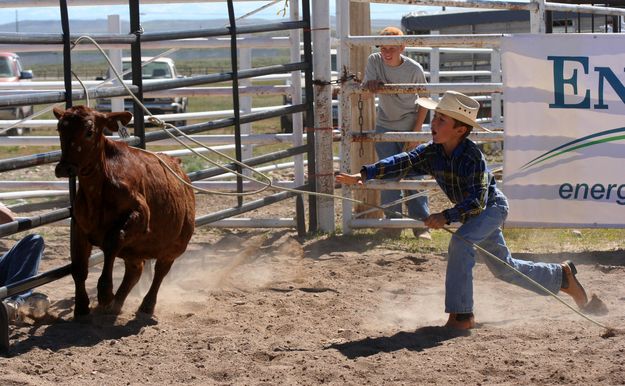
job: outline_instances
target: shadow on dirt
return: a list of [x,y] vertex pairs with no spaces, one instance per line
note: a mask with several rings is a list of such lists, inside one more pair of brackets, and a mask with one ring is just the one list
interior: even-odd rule
[[[36,348],[56,352],[63,349],[70,349],[74,347],[89,347],[94,346],[105,340],[115,340],[139,334],[145,326],[155,325],[159,322],[149,316],[137,316],[133,319],[122,321],[113,315],[94,314],[88,317],[89,321],[84,323],[64,320],[57,318],[51,318],[36,323],[26,330],[22,328],[12,331],[10,338],[12,343],[9,352],[9,356],[17,356],[28,352]],[[19,339],[25,337],[24,341]],[[39,328],[43,331],[38,332]]]
[[513,257],[517,259],[555,263],[559,263],[567,260],[571,260],[576,264],[586,264],[593,265],[595,264],[613,266],[625,266],[625,251],[621,249],[620,250],[606,251],[563,252],[555,253],[541,253],[537,254],[533,253],[513,253]]
[[389,337],[367,338],[356,341],[330,345],[325,349],[336,349],[349,359],[354,359],[360,357],[366,357],[383,352],[387,353],[405,349],[418,352],[427,349],[438,346],[445,341],[459,337],[471,335],[470,331],[450,329],[443,327],[428,326],[420,328],[413,332],[407,332],[403,331]]
[[317,259],[321,256],[333,253],[339,253],[344,252],[357,253],[370,252],[374,247],[388,243],[388,239],[373,235],[349,235],[347,236],[335,236],[327,238],[319,238],[306,245],[304,248],[305,256],[309,258]]

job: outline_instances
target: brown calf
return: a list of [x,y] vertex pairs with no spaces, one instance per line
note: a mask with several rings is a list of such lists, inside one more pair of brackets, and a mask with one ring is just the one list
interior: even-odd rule
[[[89,299],[84,285],[88,274],[88,260],[93,245],[100,247],[104,254],[104,264],[102,273],[98,281],[98,304],[110,312],[119,313],[127,296],[141,276],[145,259],[151,258],[156,259],[154,279],[138,311],[149,314],[153,313],[159,288],[174,260],[184,252],[194,230],[195,197],[191,188],[185,185],[160,163],[156,156],[131,147],[123,143],[110,140],[103,135],[103,128],[118,131],[118,121],[125,125],[133,116],[127,112],[101,113],[84,106],[76,106],[64,111],[55,107],[54,113],[57,118],[62,154],[55,171],[57,177],[77,176],[79,184],[73,208],[73,216],[76,222],[75,249],[72,255],[72,274],[75,284],[76,292],[74,317],[89,314]],[[125,274],[117,292],[113,294],[112,270],[114,260],[117,255],[125,261]],[[179,164],[179,160],[159,153],[161,159],[184,180],[189,181]]]

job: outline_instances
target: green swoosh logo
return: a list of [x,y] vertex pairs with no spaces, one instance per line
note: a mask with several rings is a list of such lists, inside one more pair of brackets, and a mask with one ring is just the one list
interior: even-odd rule
[[[625,133],[625,127],[617,128],[603,131],[574,140],[559,146],[531,160],[522,166],[520,169],[523,170],[536,165],[554,157],[582,148],[602,143],[610,142],[625,139],[625,135],[609,136],[609,135],[617,133]],[[582,142],[589,140],[594,138],[598,139],[580,144]],[[603,136],[605,138],[598,138]],[[576,144],[579,145],[572,146]]]

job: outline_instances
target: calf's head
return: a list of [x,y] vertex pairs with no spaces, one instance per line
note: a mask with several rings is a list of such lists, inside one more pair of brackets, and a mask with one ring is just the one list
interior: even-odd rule
[[81,167],[87,167],[101,156],[105,141],[102,129],[107,128],[114,132],[118,131],[118,121],[124,126],[132,119],[132,114],[128,112],[101,113],[86,106],[78,105],[65,110],[54,108],[54,114],[59,121],[57,127],[60,138],[61,148],[61,159],[54,170],[57,178],[79,175]]

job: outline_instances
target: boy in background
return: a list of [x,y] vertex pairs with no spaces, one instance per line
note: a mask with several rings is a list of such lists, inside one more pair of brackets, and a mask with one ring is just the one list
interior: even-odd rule
[[[372,93],[376,93],[383,84],[420,83],[426,83],[424,71],[420,64],[404,55],[405,45],[380,45],[380,52],[371,54],[368,58],[362,86]],[[379,94],[377,107],[375,133],[381,133],[407,131],[420,132],[427,113],[427,109],[419,109],[415,102],[419,95],[413,94]],[[375,148],[379,159],[383,159],[394,154],[417,147],[418,143],[389,142],[375,142]],[[409,216],[413,218],[423,219],[429,215],[428,200],[427,195],[412,199],[406,203]],[[381,190],[381,201],[382,207],[401,198],[401,190]],[[396,27],[385,27],[379,35],[388,36],[400,36],[404,33]],[[431,240],[431,236],[428,228],[415,228],[412,233],[419,238]],[[384,232],[391,236],[399,236],[401,229],[390,228]],[[398,204],[388,208],[401,214],[402,205]],[[405,191],[406,196],[418,193],[415,191]],[[398,217],[387,213],[387,218]],[[418,177],[416,174],[410,177]]]

